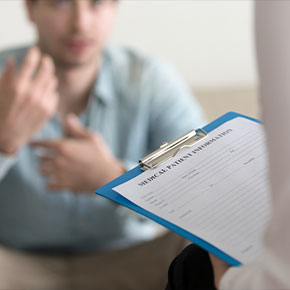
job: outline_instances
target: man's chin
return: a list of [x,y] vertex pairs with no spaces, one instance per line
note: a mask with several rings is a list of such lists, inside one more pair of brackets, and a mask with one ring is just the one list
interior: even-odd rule
[[60,67],[64,69],[77,69],[88,65],[92,65],[93,62],[96,62],[96,58],[80,58],[76,57],[74,58],[64,58],[56,59],[56,66]]

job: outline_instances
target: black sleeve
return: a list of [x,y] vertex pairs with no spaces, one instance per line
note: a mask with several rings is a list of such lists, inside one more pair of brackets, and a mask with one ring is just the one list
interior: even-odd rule
[[214,277],[213,270],[209,256],[207,252],[195,245],[191,244],[184,249],[172,262],[169,268],[168,273],[168,282],[165,290],[182,290],[205,289],[216,289],[214,285]]

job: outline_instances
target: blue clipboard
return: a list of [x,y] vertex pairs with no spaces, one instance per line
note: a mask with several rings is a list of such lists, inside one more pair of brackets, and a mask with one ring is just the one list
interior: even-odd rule
[[[141,174],[144,173],[139,165],[118,178],[98,189],[96,191],[97,194],[111,200],[128,208],[156,222],[174,232],[178,234],[191,241],[205,250],[213,254],[223,260],[227,263],[233,266],[240,266],[241,262],[233,258],[211,244],[187,231],[148,211],[144,209],[133,203],[116,192],[111,189],[123,183],[124,183]],[[205,132],[210,132],[218,127],[224,123],[235,118],[240,117],[244,118],[260,123],[260,121],[256,119],[240,114],[233,112],[228,112],[212,122],[202,128]]]

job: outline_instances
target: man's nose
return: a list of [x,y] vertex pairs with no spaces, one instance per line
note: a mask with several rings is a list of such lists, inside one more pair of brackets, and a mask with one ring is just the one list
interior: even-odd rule
[[84,6],[85,5],[81,5],[83,1],[78,1],[77,0],[78,4],[74,6],[73,13],[72,22],[73,30],[77,32],[81,32],[86,31],[87,28],[89,27],[90,23],[91,14],[89,8]]

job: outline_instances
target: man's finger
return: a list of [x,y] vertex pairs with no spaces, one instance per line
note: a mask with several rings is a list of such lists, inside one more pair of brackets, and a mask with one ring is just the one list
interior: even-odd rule
[[52,167],[45,166],[41,166],[41,168],[39,170],[41,174],[47,176],[45,175],[50,175],[54,173],[55,171],[56,170]]
[[64,190],[69,189],[72,187],[70,186],[64,182],[63,182],[60,180],[55,176],[51,175],[48,180],[47,185],[47,189],[52,190]]
[[13,80],[15,73],[16,62],[14,57],[8,57],[4,70],[1,77],[1,82],[6,83],[11,81],[12,80]]
[[43,95],[47,95],[51,96],[53,94],[57,94],[58,84],[58,79],[54,76],[52,77],[48,80],[46,82],[44,86],[43,87]]
[[78,117],[74,114],[70,114],[66,117],[65,121],[65,125],[67,132],[68,135],[72,137],[79,138],[87,138],[91,136],[91,134],[87,128],[82,125]]
[[33,76],[38,67],[41,56],[40,50],[36,47],[32,47],[34,48],[31,48],[26,56],[20,69],[18,74],[18,78],[23,81],[25,81],[30,80]]
[[54,150],[59,153],[61,152],[61,146],[62,140],[45,140],[41,141],[34,141],[29,144],[33,147],[37,147],[52,150]]
[[58,85],[58,81],[56,77],[52,77],[49,81],[44,84],[42,89],[43,95],[42,93],[43,97],[42,99],[44,107],[48,108],[54,115],[56,112],[59,100],[59,96],[57,90]]
[[43,156],[41,157],[40,158],[40,170],[42,173],[46,173],[55,172],[56,168],[55,167],[55,157]]
[[56,157],[54,156],[49,156],[46,155],[42,156],[39,158],[42,164],[43,163],[52,163],[54,162]]
[[61,184],[56,176],[52,175],[50,176],[49,177],[47,183],[47,188],[50,190],[56,190],[60,189],[58,190],[62,189],[62,188]]
[[40,61],[39,68],[34,78],[33,82],[33,86],[41,88],[40,91],[42,91],[43,86],[46,84],[47,80],[48,80],[53,77],[52,76],[54,69],[54,67],[52,59],[48,56],[46,56],[46,55],[42,57]]
[[56,182],[48,182],[47,185],[47,189],[52,191],[63,190],[67,189],[67,187],[61,185]]
[[66,166],[69,165],[65,158],[64,159],[61,155],[58,155],[54,156],[41,156],[40,159],[41,168],[45,168],[49,170],[51,169],[55,172],[60,169],[61,170],[65,170]]

